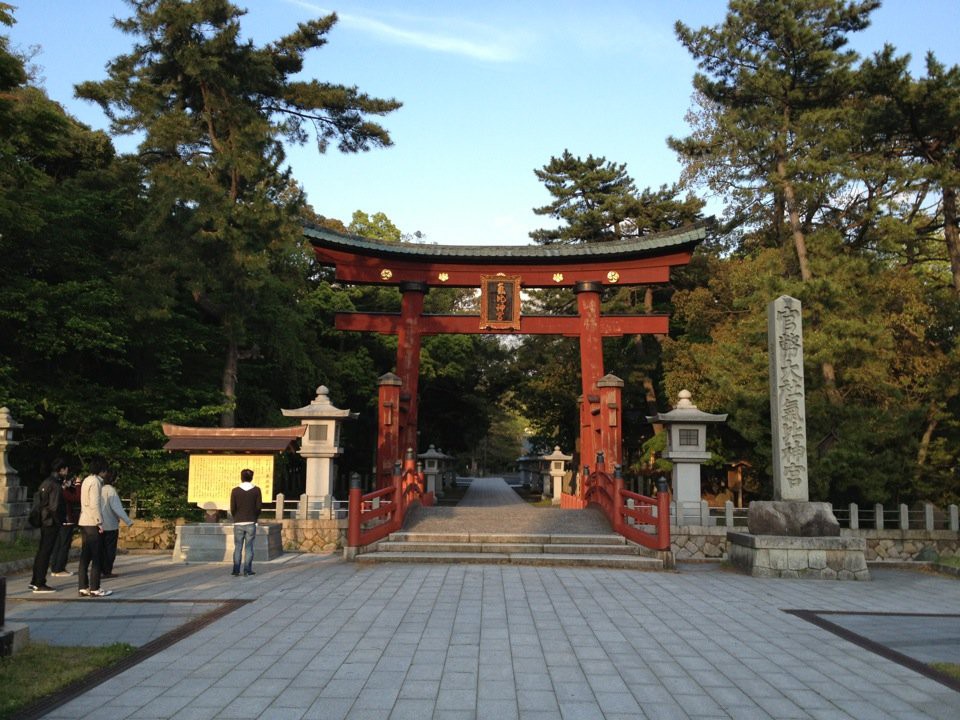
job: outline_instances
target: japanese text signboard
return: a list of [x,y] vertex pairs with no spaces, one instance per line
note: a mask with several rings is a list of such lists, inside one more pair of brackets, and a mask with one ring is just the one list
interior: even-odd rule
[[197,504],[204,509],[229,510],[231,490],[240,483],[240,470],[249,469],[254,470],[254,484],[260,487],[265,503],[273,499],[274,455],[191,454],[189,461],[188,492],[188,502]]
[[481,320],[480,329],[509,330],[520,330],[520,292],[521,280],[520,276],[499,275],[481,277]]

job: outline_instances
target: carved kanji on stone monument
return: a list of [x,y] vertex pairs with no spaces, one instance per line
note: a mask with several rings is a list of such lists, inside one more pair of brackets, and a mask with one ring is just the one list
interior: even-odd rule
[[807,469],[801,302],[789,296],[782,296],[768,306],[768,341],[770,357],[770,390],[773,445],[774,499],[807,501],[809,497]]

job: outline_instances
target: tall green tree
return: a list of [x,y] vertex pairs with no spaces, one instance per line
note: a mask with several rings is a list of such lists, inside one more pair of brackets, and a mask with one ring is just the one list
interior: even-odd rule
[[934,233],[942,233],[943,245],[950,267],[954,292],[960,299],[960,207],[957,202],[960,191],[960,66],[945,67],[932,52],[926,56],[926,76],[914,79],[909,70],[910,55],[897,56],[893,47],[889,45],[865,62],[861,70],[861,80],[865,90],[863,111],[867,114],[869,131],[880,138],[889,153],[902,160],[901,172],[923,190],[929,188],[939,193],[940,211],[923,228],[922,238]]
[[[807,246],[828,202],[844,186],[851,130],[859,127],[854,109],[848,101],[855,82],[853,68],[858,56],[845,48],[850,33],[865,29],[878,0],[850,2],[839,0],[732,0],[722,25],[694,30],[678,21],[676,34],[701,68],[693,80],[700,108],[691,113],[695,133],[685,139],[670,138],[668,143],[679,154],[687,180],[703,184],[724,195],[732,204],[732,212],[739,222],[762,228],[766,244],[793,247],[791,267],[805,283],[814,279]],[[832,402],[839,404],[843,399],[835,389],[835,358],[825,357],[820,367]]]
[[353,87],[294,78],[302,71],[306,52],[323,46],[337,19],[334,14],[300,24],[294,32],[259,48],[241,38],[242,10],[226,0],[128,0],[133,16],[115,21],[117,27],[137,39],[132,51],[108,63],[108,80],[79,84],[77,94],[99,104],[109,116],[113,133],[142,135],[138,153],[144,166],[149,208],[138,231],[152,241],[144,267],[152,277],[171,280],[167,292],[172,302],[185,294],[220,331],[222,360],[220,385],[225,404],[220,421],[223,426],[234,425],[240,361],[262,355],[264,344],[284,340],[262,328],[293,327],[297,321],[293,300],[301,290],[308,259],[299,230],[300,193],[290,191],[290,170],[285,165],[284,142],[303,144],[313,136],[321,153],[333,142],[344,153],[391,145],[387,131],[368,117],[386,115],[401,106],[399,102],[370,97]]
[[[66,455],[78,471],[94,455],[108,456],[123,473],[123,492],[151,490],[140,499],[168,503],[180,495],[170,470],[179,462],[161,451],[160,417],[181,423],[207,420],[219,398],[195,380],[209,374],[205,355],[194,351],[211,342],[207,327],[186,307],[159,314],[150,294],[130,278],[138,257],[139,240],[131,221],[145,213],[139,163],[117,156],[108,136],[82,125],[46,96],[24,69],[24,59],[10,52],[6,37],[0,37],[0,254],[3,258],[3,281],[0,285],[0,399],[25,426],[14,462],[28,484],[38,482],[46,462],[56,455]],[[0,6],[0,19],[12,23],[12,16]]]
[[599,242],[618,238],[628,231],[620,225],[629,215],[628,207],[637,191],[626,170],[626,165],[609,162],[604,158],[590,155],[585,159],[574,156],[566,149],[559,158],[554,157],[541,169],[533,170],[554,199],[547,205],[534,209],[535,214],[549,216],[563,223],[559,228],[533,230],[529,236],[539,244],[582,242]]

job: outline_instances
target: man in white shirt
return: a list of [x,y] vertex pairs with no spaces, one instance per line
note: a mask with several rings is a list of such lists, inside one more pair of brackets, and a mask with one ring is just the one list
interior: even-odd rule
[[104,597],[112,594],[111,590],[102,590],[100,586],[101,564],[101,546],[103,527],[103,517],[101,499],[103,475],[110,470],[104,460],[94,460],[90,466],[90,474],[82,481],[80,497],[80,515],[78,523],[82,541],[78,575],[79,595],[86,597]]

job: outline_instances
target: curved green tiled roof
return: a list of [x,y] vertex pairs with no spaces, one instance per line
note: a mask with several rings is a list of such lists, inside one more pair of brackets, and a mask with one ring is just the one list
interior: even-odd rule
[[304,235],[316,246],[371,256],[404,258],[412,260],[423,258],[437,259],[446,258],[468,262],[472,260],[488,262],[495,259],[520,261],[549,259],[604,258],[661,254],[666,251],[700,243],[705,239],[709,222],[703,222],[675,230],[615,241],[595,243],[512,246],[481,246],[383,242],[359,236],[344,234],[310,224],[304,225]]

